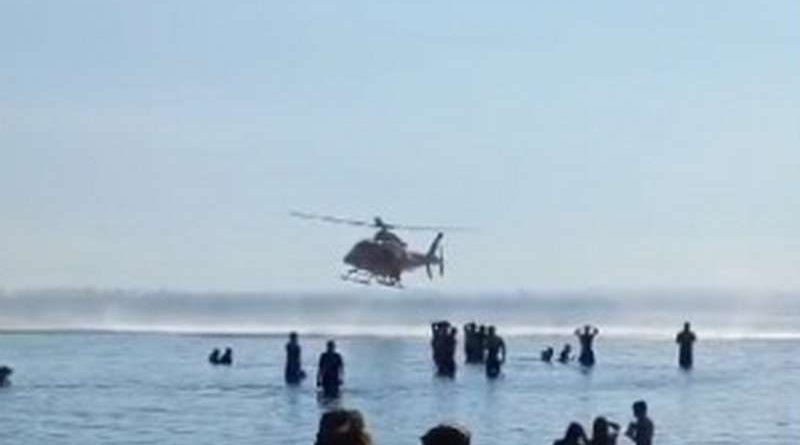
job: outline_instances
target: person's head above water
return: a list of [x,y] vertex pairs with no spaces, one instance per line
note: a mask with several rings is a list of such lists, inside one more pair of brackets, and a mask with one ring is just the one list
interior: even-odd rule
[[647,415],[647,403],[643,400],[638,400],[633,403],[632,408],[633,413],[636,418],[640,418]]
[[604,443],[607,441],[609,429],[609,425],[607,419],[601,416],[595,419],[593,425],[592,439],[599,443]]
[[292,330],[289,334],[289,337],[290,341],[295,342],[297,341],[298,337],[298,336],[297,332],[293,331]]
[[335,409],[324,413],[320,419],[315,445],[370,445],[372,442],[370,437],[366,430],[365,423],[360,412],[356,410]]
[[564,436],[563,441],[567,443],[578,443],[579,440],[583,440],[586,436],[583,427],[579,423],[573,422],[569,424]]
[[470,435],[469,431],[459,425],[447,424],[440,424],[430,429],[420,438],[422,445],[470,445]]
[[326,344],[327,351],[332,352],[334,352],[336,348],[336,346],[334,340],[328,340]]

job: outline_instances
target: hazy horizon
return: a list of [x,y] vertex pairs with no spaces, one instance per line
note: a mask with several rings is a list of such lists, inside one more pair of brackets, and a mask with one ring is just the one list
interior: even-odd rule
[[295,330],[307,335],[428,336],[430,321],[447,319],[459,325],[468,321],[497,325],[503,335],[570,335],[574,327],[588,323],[599,325],[604,335],[644,338],[670,338],[685,320],[690,320],[703,338],[740,338],[791,339],[800,338],[800,301],[794,294],[767,293],[753,294],[698,291],[637,293],[587,291],[577,292],[444,293],[426,290],[389,292],[375,290],[356,292],[279,293],[275,292],[211,292],[203,293],[158,291],[87,290],[67,290],[0,292],[0,331],[48,331],[95,330],[117,332],[149,332],[279,335]]

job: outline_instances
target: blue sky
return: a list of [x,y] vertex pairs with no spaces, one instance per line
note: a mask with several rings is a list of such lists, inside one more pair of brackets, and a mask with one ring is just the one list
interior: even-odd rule
[[[454,291],[479,289],[670,288],[798,289],[800,205],[800,70],[798,54],[800,5],[796,2],[524,2],[420,2],[0,1],[0,240],[0,285],[7,288],[67,286],[253,290],[288,289],[350,289],[336,279],[343,253],[365,233],[352,228],[318,225],[286,217],[290,208],[419,224],[459,224],[480,227],[480,232],[447,235],[448,277],[432,284],[411,277],[413,286]],[[431,237],[413,233],[408,241],[424,250]]]

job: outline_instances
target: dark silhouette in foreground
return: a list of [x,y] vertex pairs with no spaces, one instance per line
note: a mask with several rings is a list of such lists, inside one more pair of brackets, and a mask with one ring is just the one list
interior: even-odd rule
[[11,367],[5,366],[0,366],[0,387],[2,387],[9,386],[11,383],[8,377],[12,374],[13,374],[13,370]]
[[437,375],[447,377],[454,377],[456,372],[456,365],[455,356],[457,344],[456,336],[458,330],[446,321],[433,322],[431,326],[432,332],[432,339],[431,344],[433,352],[433,359],[437,369]]
[[543,362],[550,363],[551,363],[554,355],[554,349],[549,346],[540,352],[540,358]]
[[693,344],[696,340],[696,336],[694,332],[691,331],[690,323],[685,321],[683,330],[676,335],[676,343],[679,344],[679,366],[684,369],[690,369],[693,365]]
[[575,330],[575,334],[579,340],[581,349],[578,360],[580,364],[586,367],[592,367],[595,363],[595,358],[593,349],[593,341],[595,337],[599,332],[597,328],[586,324],[582,329],[580,328]]
[[315,442],[315,445],[371,445],[372,441],[370,436],[367,431],[363,417],[359,411],[355,410],[336,409],[326,412],[321,416]]
[[572,360],[572,356],[571,353],[572,349],[570,344],[566,343],[563,347],[559,354],[558,360],[560,363],[565,364]]
[[302,369],[301,358],[301,348],[298,341],[298,336],[296,332],[291,332],[289,335],[289,340],[286,345],[285,383],[294,385],[299,384],[306,376],[306,372]]
[[434,427],[429,430],[420,438],[422,445],[470,445],[471,437],[469,431],[465,428],[457,425],[449,424],[442,424]]
[[652,445],[652,441],[654,433],[654,425],[650,418],[647,415],[647,406],[645,401],[640,400],[633,403],[632,408],[635,420],[630,423],[626,430],[625,435],[633,441],[637,445]]
[[490,378],[495,378],[499,376],[501,372],[501,366],[506,362],[506,347],[503,339],[498,335],[496,335],[496,330],[494,326],[490,326],[488,329],[488,335],[486,338],[486,375]]
[[593,425],[592,438],[587,442],[591,445],[615,445],[619,434],[620,425],[609,421],[603,416],[595,418]]
[[317,386],[322,388],[323,397],[328,398],[338,398],[340,394],[340,387],[343,383],[344,367],[344,363],[342,357],[336,350],[335,341],[329,340],[326,347],[326,351],[320,355],[316,382]]
[[553,442],[553,445],[584,445],[588,443],[588,440],[582,426],[575,422],[569,423],[569,425],[565,433],[564,437]]

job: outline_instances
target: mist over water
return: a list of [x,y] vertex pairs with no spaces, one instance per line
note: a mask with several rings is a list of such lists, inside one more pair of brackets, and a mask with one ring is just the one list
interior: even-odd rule
[[589,292],[442,294],[410,290],[403,291],[357,290],[351,293],[198,293],[80,289],[0,292],[0,330],[85,330],[185,332],[189,333],[280,334],[292,329],[307,334],[410,336],[427,336],[430,321],[447,319],[460,324],[471,320],[499,326],[505,335],[544,334],[568,334],[577,325],[591,323],[600,326],[605,336],[660,337],[674,334],[684,320],[690,320],[704,338],[800,338],[800,301],[790,294],[751,294],[727,292]]

